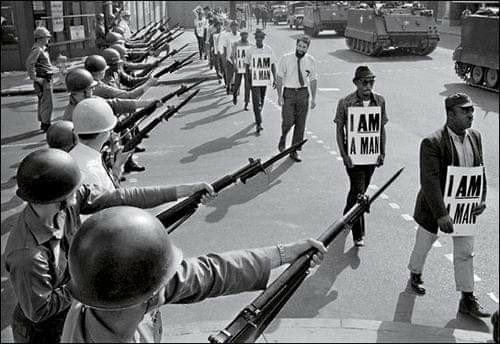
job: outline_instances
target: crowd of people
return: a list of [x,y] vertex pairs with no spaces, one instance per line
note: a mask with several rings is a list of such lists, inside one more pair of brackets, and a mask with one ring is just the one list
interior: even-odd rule
[[[26,65],[38,97],[38,119],[50,148],[34,151],[23,159],[17,171],[18,196],[27,203],[5,247],[5,264],[18,301],[13,316],[12,327],[15,341],[43,343],[70,342],[153,342],[161,339],[160,306],[169,303],[193,303],[206,298],[264,289],[268,282],[271,269],[292,262],[305,252],[314,249],[311,266],[319,264],[327,250],[321,242],[312,238],[288,244],[186,258],[171,240],[161,222],[145,210],[203,191],[202,204],[210,203],[217,196],[212,185],[205,182],[173,186],[121,187],[124,172],[146,170],[133,159],[133,154],[142,152],[146,148],[139,146],[124,152],[123,147],[139,129],[116,131],[117,125],[139,109],[164,106],[162,99],[140,99],[147,89],[160,83],[150,72],[159,65],[159,55],[170,50],[169,44],[150,49],[155,36],[135,38],[129,27],[130,12],[124,10],[108,31],[104,29],[104,14],[97,14],[98,33],[95,42],[101,54],[86,57],[84,67],[68,71],[65,82],[70,97],[62,120],[52,123],[52,67],[46,47],[52,35],[43,26],[35,30],[35,43]],[[316,60],[308,52],[312,38],[302,34],[296,39],[295,50],[277,58],[271,46],[265,43],[266,32],[259,27],[253,32],[254,44],[249,41],[250,32],[237,21],[228,19],[226,11],[197,6],[194,10],[194,32],[198,47],[198,57],[212,69],[236,106],[243,82],[245,111],[251,99],[257,135],[263,130],[263,111],[268,88],[276,89],[282,117],[281,132],[277,145],[279,151],[285,151],[288,133],[293,129],[292,145],[303,142],[308,110],[315,109],[318,73]],[[425,294],[422,277],[425,260],[439,232],[453,233],[453,224],[443,200],[447,166],[470,167],[483,165],[480,131],[471,129],[474,105],[466,94],[454,94],[445,99],[446,124],[422,141],[420,148],[421,189],[417,197],[414,217],[419,226],[408,266],[412,288],[419,295]],[[337,142],[350,182],[344,213],[348,212],[367,189],[375,169],[384,165],[386,140],[385,127],[388,120],[385,97],[373,91],[375,76],[368,66],[357,66],[353,76],[354,91],[339,100],[334,120]],[[352,160],[348,131],[349,111],[354,107],[377,107],[381,113],[380,152],[371,164],[359,164]],[[480,305],[474,294],[473,237],[458,236],[453,238],[456,288],[462,294],[458,312],[476,317],[491,316]],[[355,247],[365,246],[365,221],[362,217],[350,226]],[[478,216],[485,210],[486,186],[484,182],[483,198],[473,215]],[[289,154],[296,163],[302,161],[297,150]],[[173,30],[165,24],[157,28],[159,34]],[[149,55],[152,62],[144,62]]]

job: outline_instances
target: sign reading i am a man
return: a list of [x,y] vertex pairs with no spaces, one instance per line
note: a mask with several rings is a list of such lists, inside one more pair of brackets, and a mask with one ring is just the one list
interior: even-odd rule
[[475,235],[477,232],[477,216],[473,215],[474,209],[480,205],[483,196],[484,170],[484,166],[472,167],[468,167],[448,166],[447,173],[444,196],[444,202],[450,216],[453,221],[454,231],[451,235]]
[[250,46],[237,46],[236,49],[236,55],[237,73],[239,74],[243,74],[247,71],[245,66],[247,50]]
[[354,165],[375,165],[380,152],[381,136],[381,106],[369,106],[367,107],[348,107],[347,132],[348,153]]
[[258,54],[252,55],[251,66],[252,86],[266,86],[270,85],[271,81],[271,54],[267,53]]

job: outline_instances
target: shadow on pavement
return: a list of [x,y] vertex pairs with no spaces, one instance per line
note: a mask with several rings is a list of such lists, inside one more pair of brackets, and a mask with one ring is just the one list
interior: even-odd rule
[[332,56],[347,62],[354,63],[377,62],[406,62],[427,61],[431,61],[432,57],[428,56],[424,56],[408,55],[397,49],[395,50],[384,51],[381,55],[377,57],[367,56],[360,53],[355,52],[349,49],[339,49],[328,54]]
[[8,189],[15,187],[17,185],[16,178],[13,176],[11,176],[6,182],[2,182],[1,185],[1,189],[2,191]]
[[[476,318],[466,315],[461,314],[457,310],[456,318],[451,320],[446,324],[445,328],[459,329],[482,332],[489,333],[490,329],[485,321],[481,319]],[[490,318],[485,318],[488,320]]]
[[233,148],[235,146],[247,143],[249,141],[240,141],[241,139],[252,136],[255,136],[255,133],[249,133],[250,129],[254,128],[254,124],[250,124],[250,125],[239,131],[233,135],[229,137],[221,137],[211,141],[205,143],[199,146],[195,147],[187,152],[192,155],[183,158],[179,161],[183,164],[192,162],[196,160],[200,156],[209,154]]
[[182,112],[182,114],[177,114],[176,117],[183,117],[186,115],[195,113],[204,112],[208,111],[220,105],[223,105],[228,103],[232,101],[230,100],[229,100],[224,103],[219,103],[224,100],[224,97],[218,97],[215,101],[211,103],[204,106],[193,108]]
[[[313,318],[318,316],[320,310],[337,299],[339,295],[337,291],[332,289],[338,276],[349,267],[354,270],[358,268],[360,264],[360,260],[357,247],[354,246],[344,253],[346,240],[349,233],[348,231],[342,231],[339,235],[328,248],[328,251],[317,271],[311,276],[305,280],[279,314],[279,318]],[[267,331],[273,331],[279,325],[275,321]]]
[[[491,112],[499,113],[498,94],[494,92],[486,90],[480,89],[468,85],[464,83],[454,83],[444,84],[445,90],[439,93],[441,95],[444,97],[456,93],[465,93],[470,96],[472,102],[476,104],[480,104],[479,107],[486,112],[482,115],[485,117]],[[475,115],[478,115],[478,112],[476,108]]]
[[20,101],[12,102],[7,102],[4,104],[2,104],[2,107],[9,108],[18,109],[16,108],[27,106],[31,106],[37,104],[38,102],[37,98],[33,98],[35,99],[25,99]]
[[288,158],[266,175],[264,174],[260,174],[250,179],[244,184],[236,184],[228,190],[221,193],[209,207],[215,209],[205,217],[205,221],[211,223],[216,223],[223,219],[231,206],[244,204],[269,190],[275,186],[280,184],[282,182],[278,178],[286,172],[294,163],[291,159]]
[[410,280],[408,280],[407,284],[404,290],[399,294],[395,312],[394,315],[393,321],[400,322],[411,323],[415,302],[417,295],[413,292],[410,284]]
[[193,129],[198,126],[208,124],[222,119],[228,117],[232,116],[243,111],[243,109],[239,109],[239,110],[228,113],[225,113],[230,109],[235,107],[232,104],[227,106],[215,114],[195,121],[191,122],[185,124],[184,127],[181,127],[182,130],[188,130]]
[[36,136],[40,135],[44,135],[44,133],[38,129],[28,132],[8,137],[5,137],[1,139],[0,144],[3,145],[9,144]]
[[24,203],[22,199],[21,199],[16,195],[14,195],[10,200],[1,204],[1,210],[2,212],[7,211],[11,209],[15,208],[23,204]]

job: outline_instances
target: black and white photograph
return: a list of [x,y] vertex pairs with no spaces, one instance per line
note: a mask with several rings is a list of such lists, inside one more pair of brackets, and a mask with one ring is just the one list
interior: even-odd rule
[[445,343],[499,343],[499,87],[499,0],[493,1],[1,1],[1,343],[7,343]]

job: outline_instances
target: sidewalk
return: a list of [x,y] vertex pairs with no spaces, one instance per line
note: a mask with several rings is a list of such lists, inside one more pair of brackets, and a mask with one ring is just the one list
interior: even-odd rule
[[[355,319],[293,318],[295,319],[286,318],[277,320],[271,324],[257,342],[300,342],[304,343],[311,342],[326,342],[330,343],[347,342],[428,342],[479,343],[492,342],[492,335],[488,333],[449,328],[442,328],[398,322]],[[182,343],[195,342],[207,342],[210,335],[216,334],[227,326],[230,321],[206,321],[208,322],[195,323],[174,327],[166,326],[162,341]]]
[[[173,74],[169,74],[161,78],[163,84],[191,83],[205,78],[212,79],[216,79],[215,72],[209,70],[207,66],[208,62],[204,60],[201,63],[196,55],[193,63],[188,66],[181,69]],[[28,77],[26,71],[13,71],[1,73],[1,96],[14,96],[35,94],[32,81]],[[171,43],[171,49],[179,48],[187,43],[191,44],[181,52],[173,57],[168,59],[162,63],[162,67],[168,65],[176,59],[181,59],[186,57],[194,52],[197,52],[197,43],[192,30],[185,30],[185,33]],[[56,74],[54,77],[54,93],[62,93],[67,92],[64,84]],[[68,70],[73,68],[82,67],[85,56],[72,59],[68,64]]]
[[461,36],[461,26],[450,26],[446,24],[441,24],[443,23],[439,24],[438,25],[438,30],[440,34],[446,34],[456,36]]

